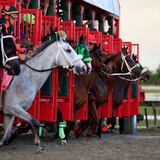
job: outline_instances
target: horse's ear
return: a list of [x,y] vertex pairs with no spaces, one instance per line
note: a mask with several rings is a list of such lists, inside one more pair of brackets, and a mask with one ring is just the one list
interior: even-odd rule
[[80,44],[82,42],[84,38],[82,34],[79,39]]
[[87,37],[88,36],[83,36],[83,41],[85,42]]
[[122,50],[123,54],[127,55],[128,53],[128,46],[125,46],[125,44],[122,48]]
[[56,34],[54,30],[53,29],[52,24],[50,27],[51,39],[54,41],[56,41],[57,37],[56,39]]
[[2,26],[2,33],[5,34],[6,34],[6,28],[3,24]]
[[99,49],[99,48],[95,42],[94,45],[94,49]]
[[53,29],[52,24],[50,27],[50,31],[51,35],[55,32]]
[[58,27],[56,27],[55,30],[56,33],[58,31]]
[[132,58],[135,62],[137,60],[137,56],[134,54],[132,54]]
[[99,42],[98,47],[100,50],[101,48],[101,44]]

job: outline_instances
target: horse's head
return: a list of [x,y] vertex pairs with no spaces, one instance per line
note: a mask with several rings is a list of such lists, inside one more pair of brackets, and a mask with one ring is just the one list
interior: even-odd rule
[[87,69],[87,74],[89,74],[91,72],[92,68],[91,64],[92,58],[90,56],[88,48],[86,44],[86,37],[82,35],[81,35],[79,40],[78,41],[78,42],[76,47],[77,53],[83,57],[83,61],[86,65]]
[[20,72],[20,65],[18,57],[16,53],[16,48],[15,44],[13,40],[13,36],[9,35],[6,33],[6,29],[5,26],[2,26],[2,28],[0,28],[0,62],[3,67],[7,70],[8,74],[13,75],[18,75]]
[[145,81],[149,80],[149,72],[147,68],[142,66],[138,60],[137,56],[134,54],[130,55],[132,56],[132,58],[136,64],[137,68],[138,67],[140,71],[139,77],[141,78],[141,80]]
[[123,78],[127,80],[127,79],[130,80],[136,80],[140,79],[144,80],[148,80],[149,76],[148,74],[148,70],[146,68],[142,67],[142,66],[138,61],[136,56],[132,54],[130,54],[128,53],[128,49],[127,47],[123,47],[121,52],[118,53],[115,57],[115,62],[116,66],[115,68],[115,72],[118,72],[121,78],[123,79]]
[[[71,68],[73,68],[73,70],[75,74],[86,74],[87,72],[87,68],[85,64],[82,60],[82,55],[78,55],[76,52],[66,40],[66,36],[65,32],[60,31],[59,33],[58,31],[56,36],[59,41],[56,43],[58,43],[59,51],[61,51],[61,55],[60,53],[62,64],[63,62],[63,66],[67,66]],[[62,57],[63,55],[63,59]]]
[[92,66],[94,70],[100,70],[106,73],[106,74],[108,73],[112,73],[113,63],[114,65],[113,61],[112,56],[104,52],[100,49],[100,46],[98,46],[95,44],[94,43],[94,47],[90,53],[90,55],[92,59]]

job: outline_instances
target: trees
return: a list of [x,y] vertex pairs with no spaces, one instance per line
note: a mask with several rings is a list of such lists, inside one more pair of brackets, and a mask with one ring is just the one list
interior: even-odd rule
[[150,78],[149,81],[143,83],[144,86],[144,84],[149,85],[160,85],[160,64],[159,66],[156,70],[155,72],[149,71]]

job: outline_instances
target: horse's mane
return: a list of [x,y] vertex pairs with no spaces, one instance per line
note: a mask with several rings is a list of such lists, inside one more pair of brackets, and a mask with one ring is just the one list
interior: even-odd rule
[[45,49],[51,44],[55,42],[55,40],[51,40],[53,39],[49,40],[45,42],[44,42],[38,46],[39,47],[34,48],[32,57],[33,57],[40,53]]
[[50,35],[49,33],[47,36],[43,37],[42,42],[44,43],[41,44],[33,50],[33,54],[32,57],[33,57],[40,53],[51,44],[55,42],[55,41],[61,39],[59,38],[63,39],[61,40],[66,39],[66,33],[63,31],[58,31],[56,36],[55,32]]

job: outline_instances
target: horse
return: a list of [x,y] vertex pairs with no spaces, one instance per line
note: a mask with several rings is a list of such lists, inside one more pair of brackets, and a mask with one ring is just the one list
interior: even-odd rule
[[1,68],[5,68],[5,69],[9,75],[19,75],[20,71],[20,65],[18,57],[16,52],[16,48],[15,44],[13,40],[13,36],[6,33],[6,29],[4,25],[3,24],[1,28],[0,26],[0,66]]
[[39,126],[39,121],[35,118],[30,115],[26,110],[30,107],[33,101],[36,94],[40,89],[50,74],[53,69],[59,66],[66,68],[71,68],[75,67],[74,72],[78,74],[79,72],[78,68],[82,71],[86,72],[86,67],[81,59],[82,57],[78,55],[68,43],[62,39],[63,35],[57,34],[59,33],[52,32],[53,39],[43,44],[37,48],[33,50],[33,57],[25,63],[21,65],[21,71],[19,76],[14,77],[7,91],[3,100],[4,102],[4,133],[3,137],[0,142],[0,146],[9,143],[12,136],[12,128],[15,117],[19,117],[29,123],[32,127],[34,136],[35,136],[34,142],[38,147],[37,152],[41,152],[43,149],[37,130]]
[[[98,115],[97,110],[99,107],[99,106],[108,101],[107,97],[109,92],[112,87],[113,84],[117,84],[115,77],[119,75],[131,76],[133,77],[134,76],[139,77],[141,74],[141,78],[144,73],[144,72],[143,68],[137,67],[137,62],[133,61],[132,57],[128,54],[124,48],[123,48],[121,52],[116,55],[113,55],[114,63],[114,71],[112,72],[117,72],[120,74],[114,73],[110,74],[107,74],[107,78],[104,74],[97,73],[97,77],[94,82],[94,85],[92,85],[91,92],[88,96],[89,98],[89,104],[88,102],[89,110],[89,119],[86,121],[81,121],[79,124],[79,128],[75,131],[75,135],[77,139],[82,133],[85,129],[89,127],[88,131],[87,136],[90,137],[92,136],[94,131],[95,131],[96,127],[98,124]],[[107,84],[106,81],[106,77],[107,79]]]
[[[125,100],[128,89],[132,82],[134,82],[139,79],[139,80],[144,81],[150,80],[149,79],[149,75],[148,70],[139,63],[137,58],[136,55],[132,54],[132,60],[138,65],[141,72],[138,77],[139,78],[134,77],[136,78],[131,77],[128,75],[130,77],[124,76],[123,77],[121,73],[119,76],[115,76],[114,78],[116,82],[117,83],[113,83],[112,88],[112,102],[113,108],[117,108],[118,107],[122,104],[124,98]],[[107,121],[108,124],[112,124],[112,128],[110,129],[113,129],[116,123],[116,119],[114,117],[115,117],[113,112],[113,117],[114,118],[108,118]],[[119,118],[119,126],[120,124],[119,132],[122,133],[123,131],[123,118]],[[124,47],[124,51],[127,52],[127,48],[128,50],[127,46],[125,49]]]
[[[102,52],[100,50],[99,46],[98,46],[95,44],[94,48],[91,52],[90,50],[90,55],[92,59],[91,64],[92,62],[92,69],[90,73],[91,74],[85,75],[75,75],[75,84],[74,101],[74,114],[76,114],[76,111],[81,107],[82,107],[87,100],[88,98],[88,92],[90,92],[90,88],[91,88],[95,80],[97,73],[98,72],[102,69],[104,69],[107,73],[111,73],[112,71],[112,62],[110,56],[109,56],[106,54],[102,54]],[[65,130],[66,137],[68,137],[69,132],[72,130],[76,122],[72,121],[66,123],[68,124],[66,129]],[[78,45],[83,46],[84,46],[85,42],[85,37],[80,37]]]

